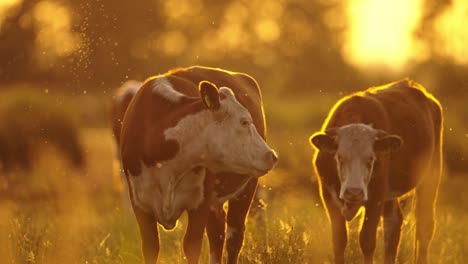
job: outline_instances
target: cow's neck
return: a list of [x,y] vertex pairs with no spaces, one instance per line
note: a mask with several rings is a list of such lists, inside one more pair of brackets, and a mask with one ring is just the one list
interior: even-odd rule
[[201,166],[216,170],[216,157],[211,153],[209,151],[208,143],[213,136],[209,132],[216,123],[210,110],[204,110],[184,117],[173,127],[166,130],[164,134],[167,140],[172,139],[177,141],[179,145],[179,153],[169,162],[177,165],[174,169],[183,171],[184,169],[186,170],[188,166]]

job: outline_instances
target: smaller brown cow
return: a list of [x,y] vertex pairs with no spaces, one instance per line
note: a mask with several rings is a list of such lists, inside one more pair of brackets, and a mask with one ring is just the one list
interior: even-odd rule
[[443,119],[440,103],[420,85],[409,80],[404,80],[398,82],[356,93],[341,99],[333,108],[322,127],[322,131],[316,133],[310,137],[311,144],[318,149],[314,157],[314,166],[319,179],[321,196],[327,210],[332,229],[332,239],[336,263],[344,263],[344,254],[347,241],[346,221],[352,220],[363,205],[365,209],[365,216],[360,235],[360,245],[366,263],[372,263],[376,242],[376,230],[382,214],[384,219],[384,231],[385,263],[394,263],[397,254],[403,217],[400,209],[399,198],[415,190],[416,206],[416,240],[418,263],[426,263],[428,248],[434,232],[434,209],[441,172],[442,123]]

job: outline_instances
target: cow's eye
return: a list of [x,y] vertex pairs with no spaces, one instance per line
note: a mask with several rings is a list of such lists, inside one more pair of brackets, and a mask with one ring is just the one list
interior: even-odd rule
[[248,127],[250,124],[249,120],[245,119],[242,119],[241,121],[241,125],[244,127]]

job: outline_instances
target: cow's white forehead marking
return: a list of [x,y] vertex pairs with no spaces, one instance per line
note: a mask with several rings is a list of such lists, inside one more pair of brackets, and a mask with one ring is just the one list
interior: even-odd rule
[[126,81],[119,90],[119,92],[115,95],[115,99],[117,102],[121,102],[127,95],[132,94],[130,95],[135,95],[139,89],[141,87],[142,83],[137,81],[131,80],[127,81]]
[[363,135],[370,136],[368,137],[375,136],[375,130],[372,126],[364,124],[351,124],[342,127],[338,130],[338,134],[339,138],[344,138],[357,139],[362,138]]
[[375,140],[376,131],[371,126],[363,124],[352,124],[341,127],[338,131],[338,138],[339,148],[338,152],[341,152],[342,154],[347,153],[354,156],[355,155],[361,156],[363,154],[368,154],[368,152],[372,150],[373,143]]
[[152,91],[159,94],[165,98],[173,102],[177,102],[184,96],[181,92],[176,91],[172,85],[166,77],[161,76],[151,81],[153,86]]

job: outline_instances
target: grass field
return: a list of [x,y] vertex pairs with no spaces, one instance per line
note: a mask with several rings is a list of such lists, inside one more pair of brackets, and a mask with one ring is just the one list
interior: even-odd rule
[[[83,130],[88,167],[83,171],[73,171],[54,149],[46,148],[37,162],[35,170],[28,174],[20,173],[14,175],[7,194],[4,181],[0,199],[0,263],[141,263],[140,240],[133,216],[126,208],[116,185],[113,141],[110,132],[104,128]],[[263,183],[270,194],[262,217],[249,218],[244,246],[239,263],[332,263],[330,229],[322,205],[315,192],[310,159],[312,152],[307,144],[306,131],[286,132],[295,141],[283,141],[285,135],[271,133],[270,144],[279,150],[281,160],[278,168],[265,177]],[[430,255],[431,263],[466,263],[468,258],[468,193],[465,189],[468,184],[468,175],[445,175],[441,187],[437,213],[437,228]],[[173,232],[161,232],[161,247],[159,263],[184,263],[181,243],[186,223],[185,214]],[[414,220],[412,212],[406,212],[399,258],[399,263],[413,263]],[[347,254],[352,263],[362,263],[357,240],[357,231],[360,221],[356,218],[350,225],[350,238]],[[382,231],[379,226],[379,240],[376,253],[377,264],[382,260]],[[200,263],[208,263],[209,256],[206,238]]]

